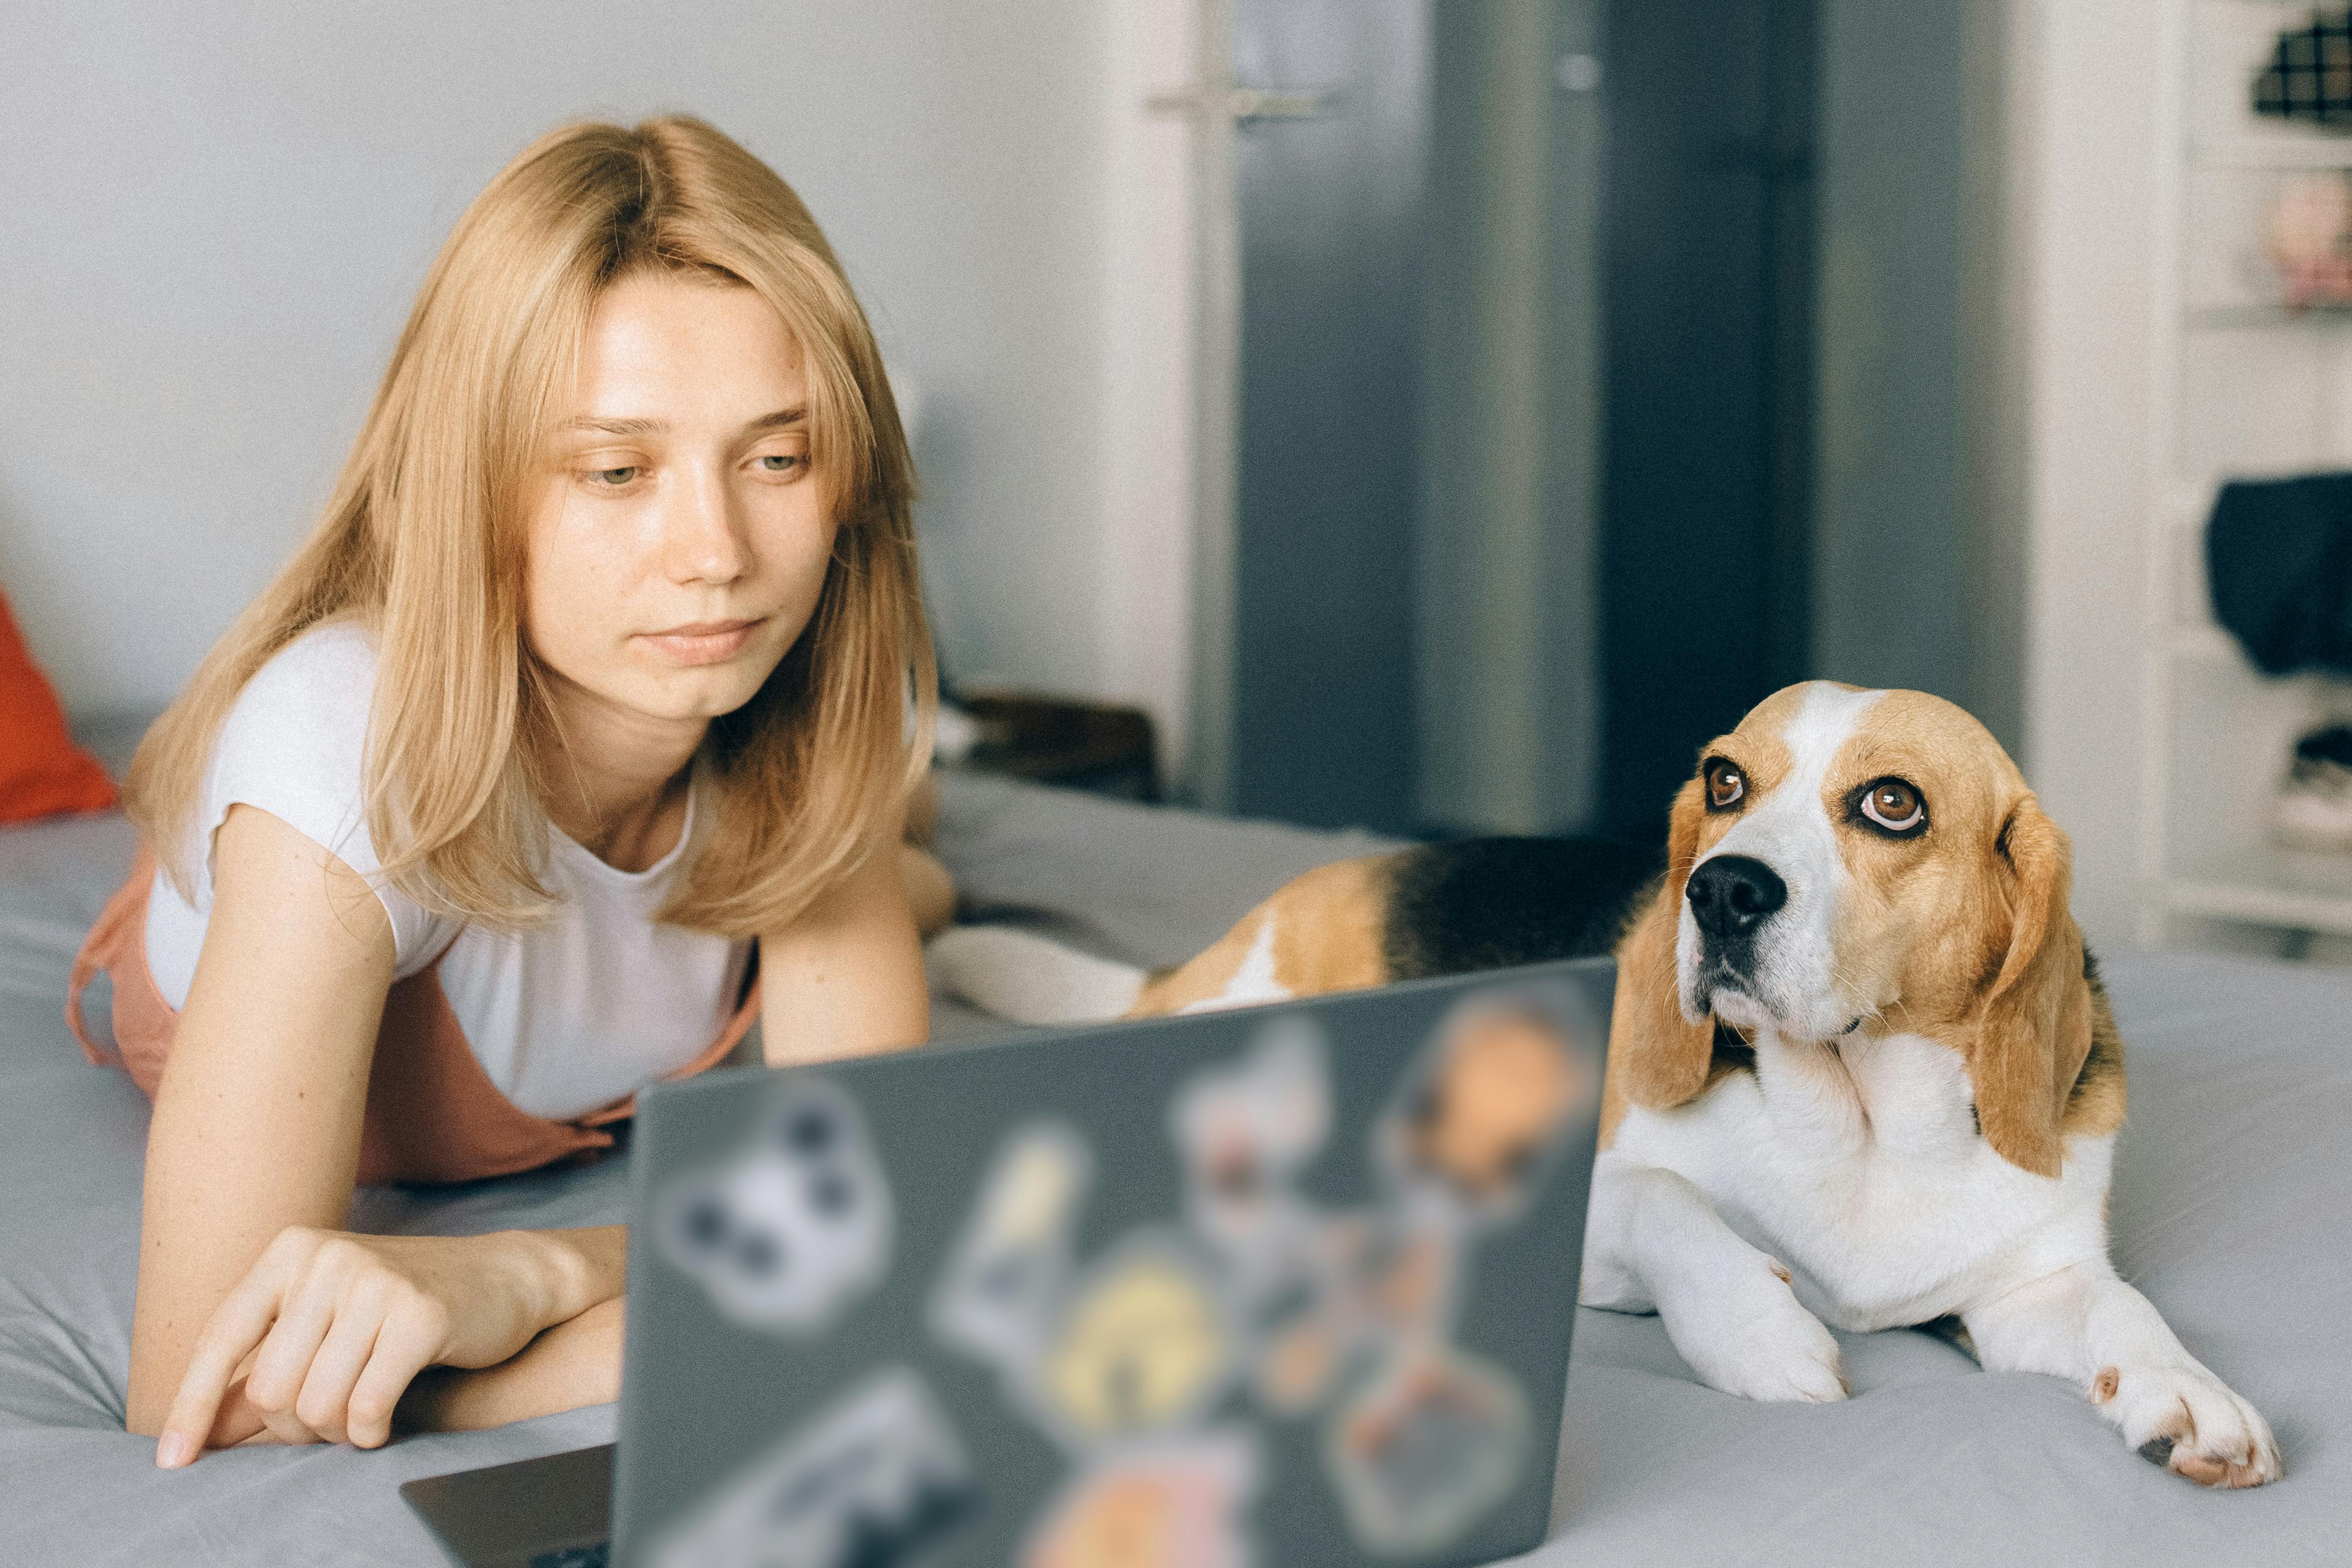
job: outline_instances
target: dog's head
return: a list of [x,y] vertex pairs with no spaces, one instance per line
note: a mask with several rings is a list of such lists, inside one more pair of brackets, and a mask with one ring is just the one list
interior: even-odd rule
[[1950,1042],[1966,1057],[1983,1134],[2000,1155],[2025,1169],[2053,1176],[2060,1169],[2059,1117],[2091,1043],[2091,1004],[2080,936],[2068,910],[2069,847],[1999,743],[1966,711],[1925,693],[1859,690],[1820,681],[1781,690],[1706,748],[1672,810],[1667,877],[1622,946],[1612,1059],[1633,1102],[1662,1109],[1692,1099],[1708,1082],[1717,1019],[1744,1033],[1768,1029],[1787,1041],[1831,1041],[1854,1030],[1907,1030]]

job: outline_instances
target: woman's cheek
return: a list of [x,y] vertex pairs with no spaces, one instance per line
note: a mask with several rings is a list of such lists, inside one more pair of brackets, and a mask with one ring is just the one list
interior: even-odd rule
[[633,533],[593,528],[577,505],[567,507],[558,523],[535,539],[530,566],[529,618],[535,652],[560,674],[593,685],[599,671],[620,661],[618,648],[634,629],[626,624],[615,591],[628,580],[627,560],[632,551],[614,545]]

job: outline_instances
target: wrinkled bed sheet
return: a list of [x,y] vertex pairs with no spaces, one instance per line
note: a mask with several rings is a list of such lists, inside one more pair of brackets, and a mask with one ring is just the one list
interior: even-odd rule
[[[2352,1270],[2352,976],[2211,956],[2120,956],[2106,966],[2129,1051],[2132,1106],[2112,1203],[2116,1258],[2198,1354],[2267,1414],[2288,1458],[2284,1481],[2251,1494],[2201,1492],[2130,1453],[2076,1391],[2043,1377],[1986,1375],[1945,1343],[1911,1332],[1843,1337],[1853,1399],[1835,1406],[1763,1406],[1728,1398],[1694,1382],[1654,1319],[1580,1312],[1563,1439],[1557,1537],[1528,1563],[2342,1563],[2352,1556],[2352,1359],[2340,1322]],[[430,1565],[443,1559],[395,1495],[400,1480],[609,1440],[614,1411],[602,1406],[488,1432],[404,1439],[382,1450],[242,1448],[168,1475],[152,1469],[152,1444],[121,1431],[137,1243],[145,1103],[120,1074],[87,1065],[63,1029],[59,1007],[73,948],[130,859],[129,827],[112,815],[0,830],[0,1563]],[[1378,841],[1155,810],[988,779],[949,779],[939,844],[971,904],[987,919],[1020,919],[1095,949],[1159,964],[1189,956],[1290,875]],[[607,1222],[625,1218],[625,1161],[454,1189],[363,1192],[352,1223],[364,1228],[460,1231]],[[939,1033],[973,1037],[998,1026],[943,1003]],[[100,725],[88,738],[119,761],[136,728]]]

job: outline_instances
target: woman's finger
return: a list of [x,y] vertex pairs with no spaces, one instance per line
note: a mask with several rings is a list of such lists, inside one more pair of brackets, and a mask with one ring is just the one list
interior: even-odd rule
[[260,1412],[269,1436],[278,1442],[289,1447],[309,1445],[321,1441],[320,1436],[312,1430],[290,1411],[271,1410],[256,1406]]
[[[318,1436],[291,1411],[290,1403],[259,1399],[253,1393],[251,1368],[248,1366],[244,1394],[247,1403],[256,1410],[265,1426],[268,1439],[288,1446],[298,1446],[318,1441]],[[251,1363],[257,1367],[263,1357],[268,1354],[270,1339],[276,1336],[277,1330],[274,1326],[271,1333],[257,1349]]]
[[246,1396],[244,1382],[240,1379],[233,1384],[223,1399],[204,1445],[206,1448],[226,1448],[244,1442],[268,1429],[259,1408]]
[[160,1468],[180,1468],[198,1458],[229,1385],[246,1357],[263,1343],[276,1319],[279,1300],[279,1271],[269,1267],[269,1254],[226,1298],[200,1333],[158,1440],[156,1461]]
[[340,1292],[312,1270],[289,1291],[261,1345],[247,1379],[247,1396],[265,1412],[292,1413],[317,1353],[338,1319]]
[[347,1408],[352,1396],[372,1354],[382,1325],[382,1314],[352,1310],[347,1304],[312,1358],[293,1407],[296,1416],[328,1441],[345,1442],[349,1428]]
[[394,1312],[387,1316],[376,1336],[371,1355],[347,1403],[348,1439],[359,1448],[376,1448],[389,1440],[393,1416],[400,1397],[419,1372],[431,1364],[437,1351],[442,1327],[414,1312]]

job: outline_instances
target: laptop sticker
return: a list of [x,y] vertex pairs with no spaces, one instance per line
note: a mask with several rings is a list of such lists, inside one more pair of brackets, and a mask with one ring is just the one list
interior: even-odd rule
[[1036,1369],[1034,1391],[1057,1431],[1080,1448],[1173,1429],[1195,1419],[1223,1392],[1237,1362],[1237,1344],[1228,1316],[1206,1273],[1172,1238],[1147,1235],[1130,1236],[1112,1250],[1071,1296],[1068,1309],[1054,1330]]
[[1290,1017],[1267,1025],[1243,1061],[1198,1072],[1176,1095],[1171,1108],[1170,1131],[1184,1163],[1186,1219],[1214,1257],[1227,1297],[1244,1312],[1253,1312],[1302,1283],[1313,1262],[1321,1218],[1297,1190],[1297,1176],[1321,1151],[1328,1135],[1332,1113],[1326,1046],[1320,1030],[1309,1020]]
[[1173,1444],[1130,1451],[1079,1472],[1042,1518],[1020,1560],[1024,1568],[1248,1568],[1255,1557],[1244,1528],[1244,1510],[1261,1484],[1257,1446],[1246,1430],[1228,1428]]
[[1591,1105],[1599,1092],[1598,1077],[1571,1042],[1566,1023],[1539,994],[1497,990],[1472,995],[1449,1013],[1380,1132],[1382,1160],[1411,1199],[1443,1207],[1465,1223],[1487,1229],[1514,1218],[1522,1210],[1568,1127]]
[[1258,1401],[1277,1415],[1299,1416],[1317,1408],[1354,1373],[1444,1342],[1450,1333],[1465,1250],[1458,1230],[1441,1220],[1388,1211],[1339,1218],[1328,1228],[1325,1239],[1331,1260],[1323,1286],[1298,1312],[1268,1327],[1252,1375]]
[[981,1189],[981,1197],[932,1297],[929,1319],[940,1340],[1010,1373],[1025,1373],[1042,1354],[1044,1336],[1066,1299],[1074,1267],[1071,1232],[1090,1176],[1090,1158],[1084,1142],[1064,1124],[1038,1123],[1018,1130],[1005,1142]]
[[926,1385],[913,1371],[900,1365],[877,1373],[724,1482],[657,1542],[646,1559],[657,1568],[891,1568],[913,1563],[977,1514],[978,1495],[967,1453]]
[[1359,1543],[1376,1552],[1402,1555],[1433,1551],[1450,1542],[1508,1491],[1524,1466],[1530,1427],[1526,1401],[1514,1383],[1497,1370],[1456,1351],[1435,1350],[1402,1359],[1334,1416],[1326,1432],[1325,1458],[1349,1528]]
[[748,1145],[717,1166],[682,1176],[667,1185],[656,1202],[656,1232],[661,1256],[699,1282],[719,1312],[740,1327],[796,1338],[825,1333],[845,1309],[877,1287],[889,1270],[893,1232],[892,1197],[860,1113],[850,1096],[820,1078],[785,1078]]

